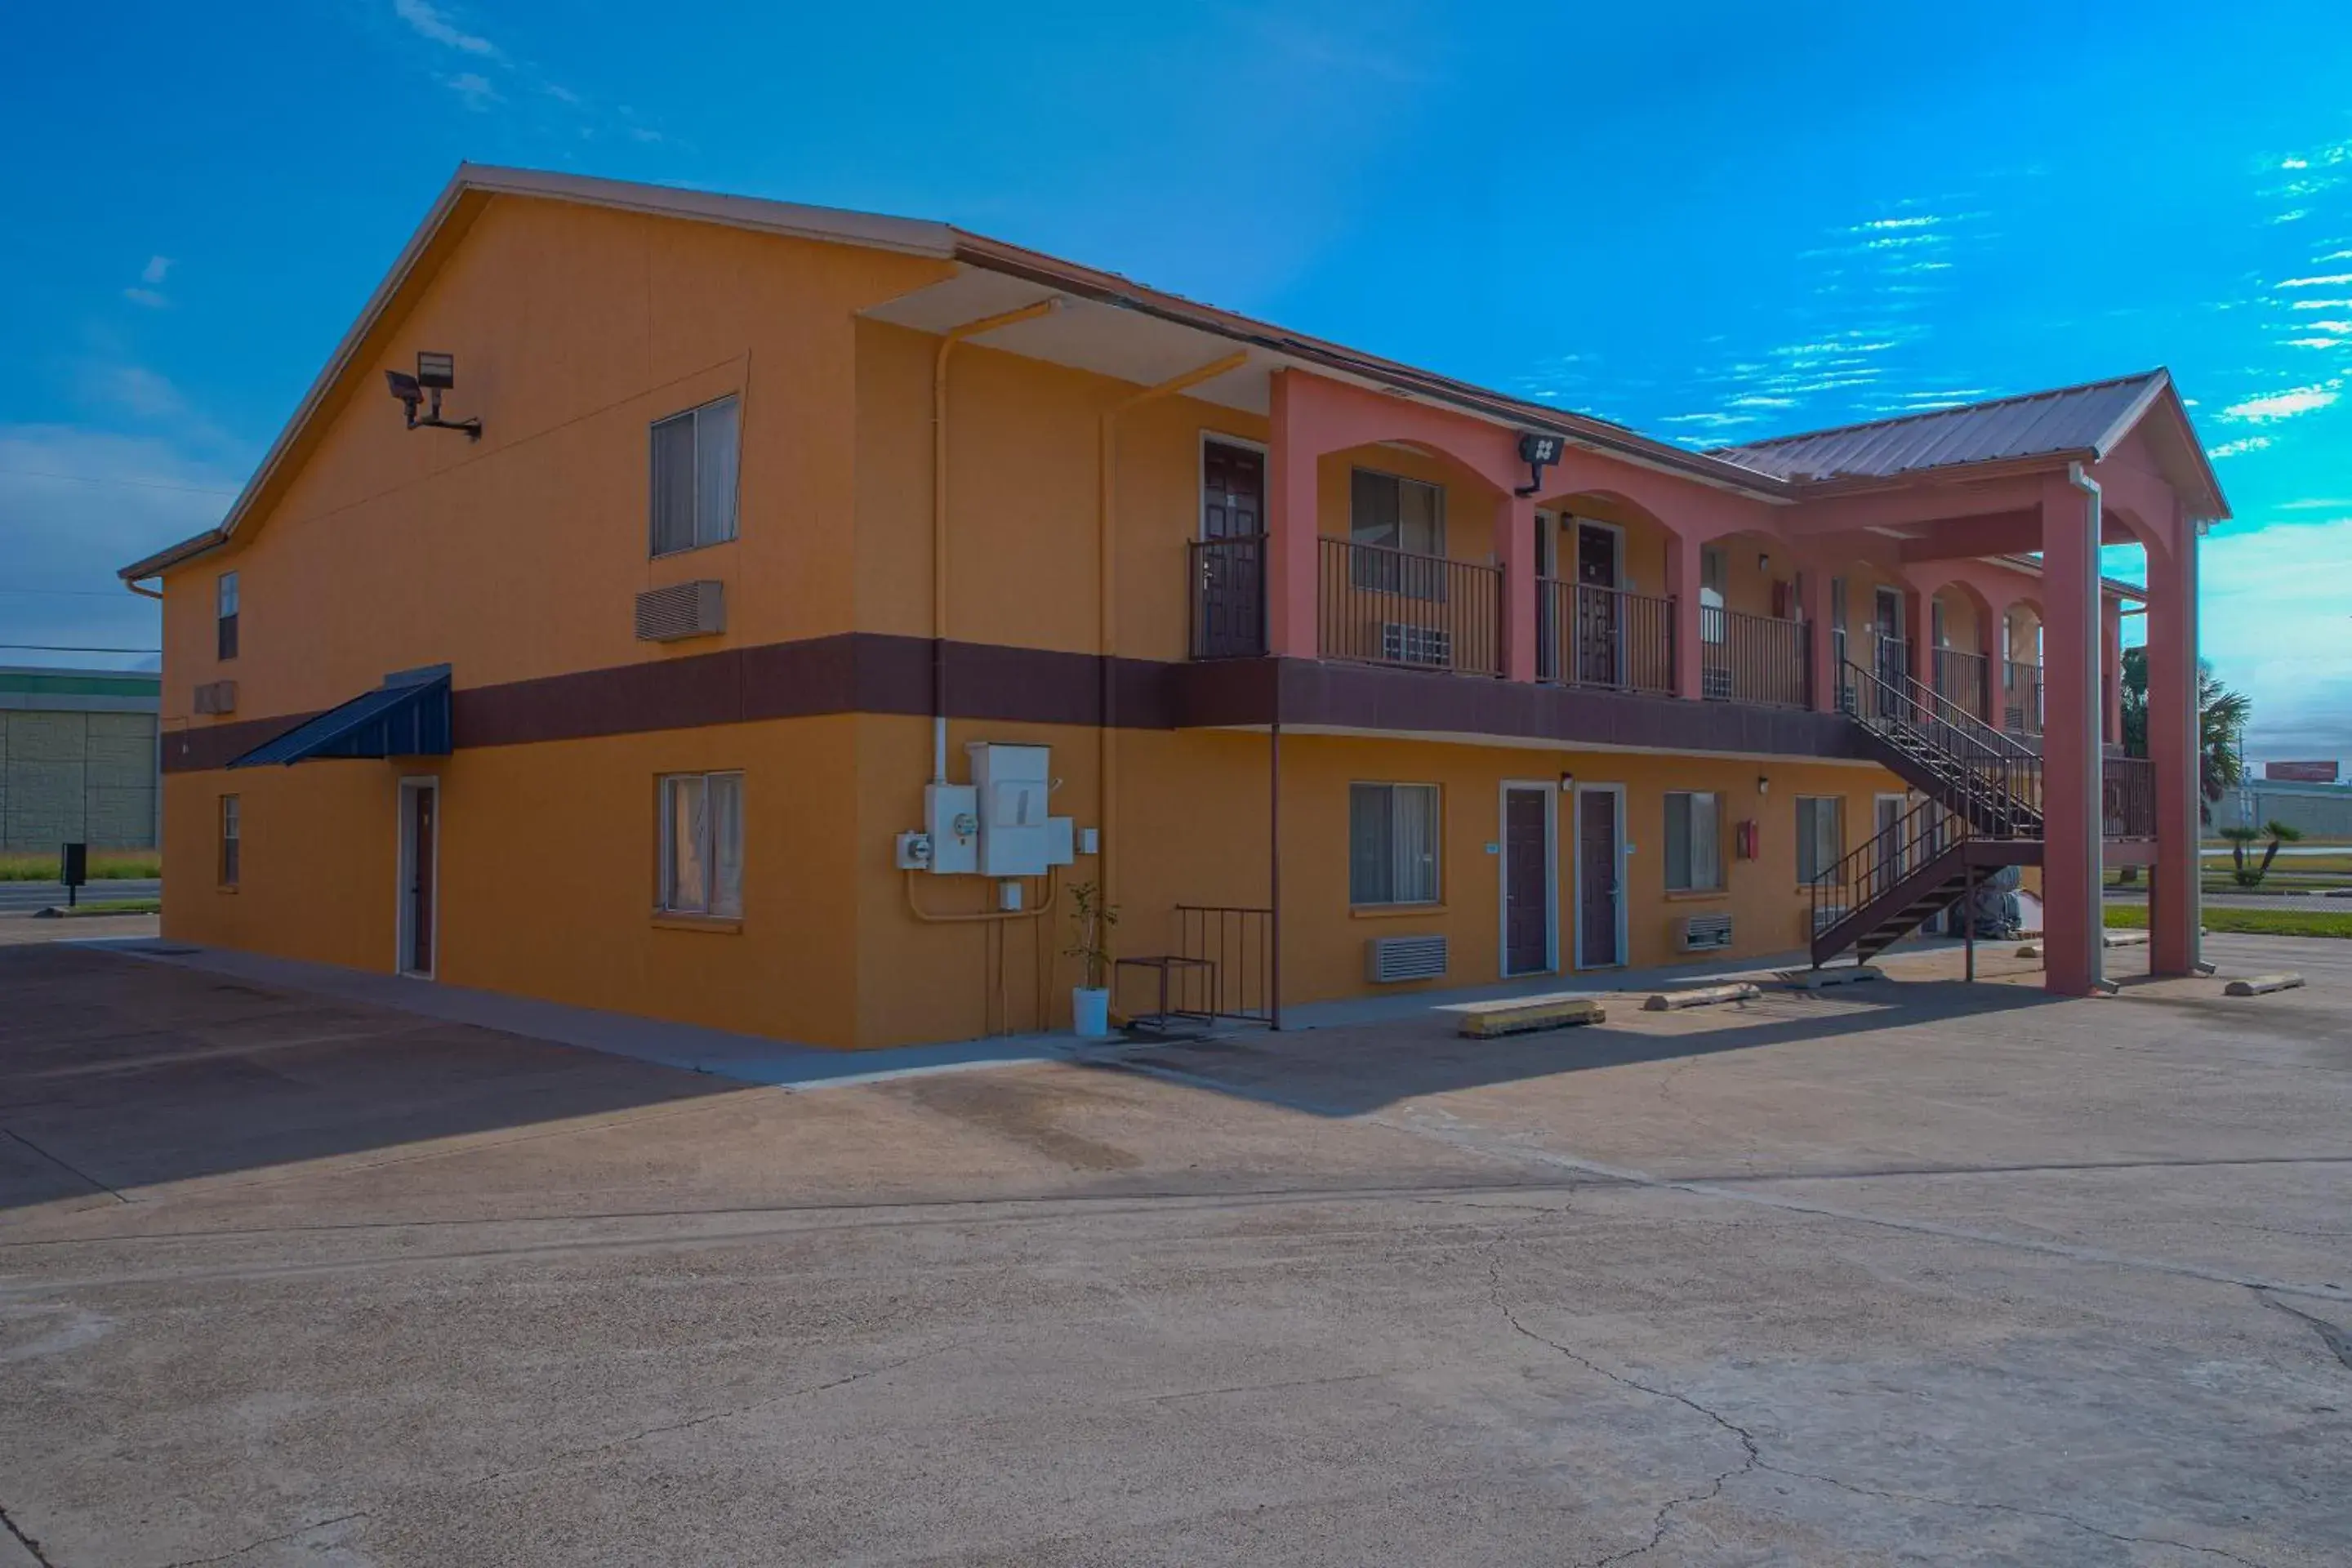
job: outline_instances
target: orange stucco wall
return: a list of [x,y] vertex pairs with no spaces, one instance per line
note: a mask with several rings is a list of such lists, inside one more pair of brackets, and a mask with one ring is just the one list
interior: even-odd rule
[[[499,197],[487,205],[275,504],[227,548],[165,579],[166,727],[193,726],[192,688],[224,676],[238,680],[237,721],[326,708],[409,666],[449,661],[460,689],[853,630],[929,634],[933,338],[856,314],[942,276],[938,263],[544,202]],[[891,837],[919,825],[930,735],[922,717],[855,714],[466,750],[425,764],[339,763],[167,777],[164,838],[175,867],[211,864],[219,795],[241,796],[244,874],[234,893],[175,874],[164,921],[172,936],[381,970],[393,963],[398,779],[427,772],[442,780],[441,979],[837,1047],[894,1044],[1064,1023],[1072,974],[1063,909],[1036,921],[925,922],[910,910]],[[1794,870],[1797,796],[1841,794],[1853,845],[1887,777],[1873,769],[1294,734],[1284,744],[1286,999],[1294,1004],[1360,993],[1367,936],[1443,931],[1454,949],[1448,984],[1481,984],[1498,974],[1499,784],[1507,778],[1626,785],[1631,963],[1671,963],[1676,916],[1729,910],[1741,954],[1793,951],[1808,929]],[[1132,385],[967,345],[953,358],[950,404],[950,634],[959,640],[1096,651],[1100,412]],[[1258,733],[1129,731],[1118,735],[1117,871],[1125,951],[1166,951],[1177,902],[1261,905],[1266,900],[1267,740]],[[1118,425],[1117,571],[1119,652],[1137,658],[1181,659],[1202,435],[1265,439],[1264,418],[1180,396],[1135,407]],[[653,919],[656,777],[723,767],[745,773],[745,912],[739,930],[677,929]],[[731,391],[743,398],[739,540],[656,562],[646,552],[646,427],[655,419]],[[1400,913],[1348,907],[1347,784],[1353,780],[1439,784],[1444,793],[1443,905]],[[1448,552],[1478,563],[1494,554],[1492,490],[1444,460],[1385,446],[1322,459],[1319,526],[1345,534],[1349,467],[1360,463],[1448,485]],[[1721,792],[1728,885],[1722,893],[1671,900],[1663,892],[1662,792],[1674,787]],[[950,737],[957,777],[969,738],[1053,745],[1056,813],[1102,826],[1102,738],[1090,728],[956,722]],[[426,346],[458,355],[449,414],[484,417],[484,440],[404,429],[378,374]],[[630,636],[634,593],[695,576],[728,584],[728,634],[666,647]],[[1625,574],[1641,593],[1669,593],[1664,531],[1603,496],[1559,504],[1627,527]],[[1790,563],[1739,537],[1725,542],[1732,606],[1761,614]],[[213,658],[213,583],[227,568],[241,574],[241,657]],[[921,879],[921,907],[939,915],[979,913],[990,889],[977,879]],[[1573,824],[1562,819],[1559,948],[1573,956]],[[1733,824],[1760,823],[1761,858],[1730,859]],[[1867,619],[1869,583],[1850,574],[1852,623]],[[1063,880],[1103,874],[1084,858]]]

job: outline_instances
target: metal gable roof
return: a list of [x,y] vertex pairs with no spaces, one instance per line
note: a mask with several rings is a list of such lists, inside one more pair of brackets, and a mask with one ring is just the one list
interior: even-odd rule
[[2158,370],[2126,377],[1716,449],[1711,454],[1793,483],[1816,482],[1842,479],[1886,478],[1956,465],[2079,453],[2099,456],[2168,384],[2168,373]]

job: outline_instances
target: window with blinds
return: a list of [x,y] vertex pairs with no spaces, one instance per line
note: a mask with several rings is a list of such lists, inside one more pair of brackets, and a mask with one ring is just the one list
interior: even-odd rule
[[1799,797],[1796,802],[1796,834],[1798,880],[1809,883],[1835,867],[1844,853],[1842,797]]
[[726,542],[736,537],[740,436],[740,403],[732,395],[655,423],[651,427],[650,470],[650,553],[658,556]]
[[1439,868],[1440,802],[1438,785],[1357,784],[1350,786],[1350,901],[1357,906],[1436,903],[1440,896]]
[[1719,836],[1720,796],[1711,793],[1671,792],[1664,795],[1665,886],[1667,891],[1710,891],[1721,889],[1723,877]]

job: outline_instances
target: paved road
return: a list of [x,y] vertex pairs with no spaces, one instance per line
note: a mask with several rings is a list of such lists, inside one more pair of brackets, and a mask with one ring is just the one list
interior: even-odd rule
[[1430,1020],[1155,1048],[1105,1066],[1035,1065],[801,1092],[762,1089],[85,948],[0,950],[0,1510],[51,1564],[964,1563],[2340,1564],[2352,1557],[2352,944],[2212,939],[2224,967],[2303,967],[2312,988],[2237,1003],[2210,982],[2137,983],[2112,1000],[2050,1002],[2013,960],[1974,989],[1943,982],[1948,954],[1891,962],[1895,983],[1474,1046]]
[[[64,906],[68,890],[60,884],[50,882],[0,881],[0,915],[27,913],[50,905]],[[98,879],[82,887],[79,899],[84,902],[134,899],[157,899],[162,895],[160,879]]]
[[[2207,891],[2202,901],[2208,908],[2302,910],[2352,913],[2352,896],[2330,897],[2322,892],[2259,894]],[[2145,884],[2108,885],[2106,898],[2145,903],[2149,896]]]

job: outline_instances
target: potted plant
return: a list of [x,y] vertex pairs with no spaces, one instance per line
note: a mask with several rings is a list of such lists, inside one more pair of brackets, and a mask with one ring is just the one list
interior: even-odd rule
[[1117,909],[1104,904],[1098,886],[1089,881],[1070,888],[1075,940],[1064,953],[1081,962],[1081,983],[1072,992],[1074,1032],[1084,1039],[1102,1039],[1109,1037],[1108,977],[1111,959],[1108,934],[1118,920]]

